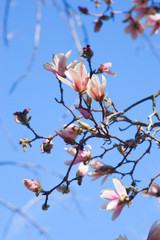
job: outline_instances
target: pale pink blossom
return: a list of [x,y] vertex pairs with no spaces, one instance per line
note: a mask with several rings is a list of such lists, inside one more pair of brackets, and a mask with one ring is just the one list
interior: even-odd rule
[[148,191],[146,190],[145,190],[141,193],[145,196],[151,196],[160,197],[160,187],[157,183],[153,182],[155,183],[152,183],[151,187]]
[[78,177],[82,177],[82,178],[87,174],[89,167],[89,166],[83,164],[83,162],[81,163],[80,164],[77,171],[76,175],[77,179]]
[[71,54],[71,49],[70,51],[66,53],[66,55],[63,54],[65,53],[60,53],[56,55],[55,53],[53,56],[53,63],[49,62],[50,63],[45,63],[44,66],[45,69],[52,72],[56,75],[58,74],[59,75],[63,77],[65,77],[65,72],[67,69],[67,68],[66,64]]
[[94,170],[95,168],[95,171],[89,172],[88,175],[89,176],[93,177],[92,181],[96,180],[97,179],[102,176],[104,176],[103,181],[102,179],[102,184],[104,183],[108,176],[114,172],[114,171],[113,167],[106,165],[103,163],[97,160],[94,159],[90,161],[90,165]]
[[158,13],[154,15],[150,15],[146,16],[145,20],[146,18],[146,23],[145,27],[153,27],[153,29],[150,34],[152,36],[153,34],[157,34],[159,30],[160,26],[160,14]]
[[[81,162],[86,163],[90,160],[91,154],[91,146],[89,145],[87,145],[88,149],[87,150],[83,148],[81,151],[81,149],[79,150],[76,158],[74,162],[74,165]],[[69,148],[65,148],[65,149],[68,153],[74,157],[76,155],[77,151],[77,147],[73,147]],[[71,164],[73,160],[69,160],[71,161],[66,161],[65,163],[66,165],[70,165]]]
[[76,64],[75,64],[74,68],[69,68],[65,73],[65,75],[72,81],[70,81],[63,77],[57,75],[57,77],[58,79],[72,88],[77,92],[82,92],[86,89],[89,79],[89,75],[87,75],[87,71],[85,66],[83,62],[84,61],[81,61]]
[[103,101],[105,97],[105,93],[104,93],[106,86],[106,79],[102,74],[102,83],[101,85],[99,79],[97,75],[93,74],[92,77],[89,82],[87,88],[87,92],[90,97],[97,101]]
[[74,124],[70,124],[69,126],[65,128],[61,128],[61,131],[56,130],[55,132],[63,139],[64,139],[65,142],[69,144],[73,144],[75,141],[76,137],[80,134],[81,134],[82,131],[80,127]]
[[147,240],[159,240],[160,238],[160,222],[159,225],[157,220],[151,227],[151,228],[148,235]]
[[117,74],[113,73],[115,72],[109,69],[110,67],[111,69],[112,63],[103,63],[105,64],[100,65],[98,69],[98,72],[96,73],[104,73],[109,74],[114,76]]
[[101,191],[100,193],[100,197],[104,199],[109,200],[109,202],[105,203],[99,208],[104,209],[105,209],[108,211],[114,211],[113,215],[112,216],[112,220],[115,220],[120,214],[124,206],[126,205],[130,206],[128,205],[132,202],[131,201],[127,195],[126,189],[122,183],[119,179],[114,177],[113,180],[114,186],[115,184],[116,191],[112,189],[107,188]]
[[30,191],[37,192],[40,186],[39,183],[38,183],[34,180],[25,179],[24,178],[23,183]]
[[141,23],[140,20],[136,19],[132,19],[134,18],[130,19],[129,22],[128,20],[129,24],[125,29],[125,33],[129,34],[130,33],[132,37],[133,40],[137,39],[138,33],[143,35],[144,31],[144,27]]

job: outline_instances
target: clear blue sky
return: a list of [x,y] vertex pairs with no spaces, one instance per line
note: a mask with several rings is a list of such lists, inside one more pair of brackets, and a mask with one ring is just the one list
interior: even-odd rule
[[[8,32],[13,33],[13,37],[9,41],[6,47],[2,37],[4,10],[5,0],[0,2],[0,51],[1,59],[0,70],[1,74],[0,103],[1,114],[0,119],[0,137],[1,141],[0,168],[0,198],[11,203],[19,208],[23,208],[39,225],[47,229],[47,232],[53,240],[74,239],[78,240],[85,239],[105,239],[112,240],[125,233],[129,240],[145,240],[152,222],[159,219],[160,207],[158,200],[154,198],[145,198],[139,194],[135,199],[130,207],[125,207],[119,217],[113,223],[111,219],[112,213],[98,209],[105,202],[99,196],[99,192],[106,187],[114,188],[111,175],[102,187],[100,179],[94,182],[87,176],[84,180],[82,187],[73,182],[71,195],[63,195],[57,192],[51,194],[49,202],[51,206],[49,210],[44,212],[40,209],[45,199],[39,199],[27,210],[28,202],[34,198],[34,194],[26,189],[22,183],[22,179],[40,179],[42,186],[45,190],[50,189],[60,181],[56,174],[64,175],[67,169],[63,162],[72,158],[64,151],[65,143],[56,137],[51,154],[41,154],[40,147],[42,141],[38,140],[24,153],[18,142],[21,138],[33,139],[33,135],[28,129],[15,123],[13,113],[30,107],[32,116],[31,125],[39,135],[53,135],[55,130],[61,127],[72,119],[69,114],[60,121],[67,111],[55,102],[54,97],[59,98],[59,90],[57,81],[53,74],[44,70],[43,63],[51,62],[53,53],[67,52],[72,48],[72,52],[69,62],[79,58],[71,33],[64,20],[62,12],[54,6],[42,6],[41,34],[38,51],[29,77],[20,82],[13,93],[8,94],[13,83],[27,68],[33,50],[37,1],[14,0],[9,12],[8,25]],[[101,63],[112,62],[112,68],[116,73],[117,77],[107,76],[107,92],[119,110],[123,109],[135,102],[156,92],[159,88],[160,64],[145,38],[141,36],[134,42],[129,35],[124,34],[125,24],[121,23],[125,15],[117,16],[114,21],[106,22],[99,33],[93,33],[93,22],[94,18],[80,15],[84,23],[87,33],[87,38],[76,22],[76,26],[83,48],[86,44],[85,37],[90,45],[94,52],[93,63],[93,68],[97,68]],[[23,218],[0,205],[0,239],[12,240],[45,239],[34,227]],[[149,183],[151,177],[159,173],[159,151],[154,143],[153,150],[140,163],[135,174],[137,178],[143,180],[138,187],[143,187]],[[149,102],[138,107],[133,111],[129,112],[128,116],[136,120],[148,121],[147,117],[151,112],[151,106]],[[30,171],[25,168],[6,164],[11,161],[18,163],[25,163],[32,162],[52,170],[53,174],[36,168]],[[64,86],[64,99],[70,107],[76,100],[76,94],[68,86]],[[111,128],[112,134],[117,134],[125,140],[133,137],[134,131],[119,132],[117,125]],[[108,153],[103,160],[108,164],[114,164],[120,156],[115,150],[113,153]],[[114,6],[115,10],[126,10],[131,5],[129,0],[125,1],[116,0]],[[160,56],[160,34],[148,39],[156,51]],[[89,1],[78,1],[68,1],[77,13],[77,6],[91,6],[92,10],[96,11]],[[96,155],[100,151],[101,141],[88,141],[92,146],[92,154]],[[136,159],[144,150],[139,147],[137,151],[130,159]],[[125,185],[130,184],[130,180],[128,176],[122,180]],[[70,175],[74,176],[77,166],[76,165]],[[55,1],[62,5],[61,1]],[[148,29],[145,35],[149,35]]]

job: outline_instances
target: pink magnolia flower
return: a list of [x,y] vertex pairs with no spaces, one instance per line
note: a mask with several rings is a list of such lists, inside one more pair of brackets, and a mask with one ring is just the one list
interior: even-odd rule
[[58,79],[72,88],[77,92],[82,92],[86,89],[89,79],[89,75],[87,75],[87,71],[85,66],[83,62],[84,61],[79,61],[81,62],[76,63],[74,67],[75,68],[69,68],[65,73],[65,75],[73,82],[71,82],[65,78],[61,77],[62,76],[57,76]]
[[147,240],[156,240],[160,239],[160,222],[159,225],[157,220],[152,226],[150,230],[148,235]]
[[52,141],[48,139],[46,139],[46,141],[45,139],[41,145],[41,152],[43,153],[47,152],[45,153],[50,153],[53,146],[54,145]]
[[140,20],[136,19],[132,19],[134,18],[131,19],[127,22],[131,23],[125,28],[125,33],[131,33],[132,38],[133,40],[137,39],[138,33],[141,34],[145,33],[144,32],[144,27],[141,23]]
[[146,16],[146,23],[145,27],[153,27],[153,29],[150,34],[152,36],[153,34],[157,34],[159,30],[160,26],[160,14],[158,13],[154,15],[150,15]]
[[[86,163],[87,162],[90,160],[91,152],[91,146],[89,145],[87,145],[88,149],[87,150],[83,148],[83,149],[78,151],[78,154],[74,162],[74,165],[80,162]],[[68,153],[74,157],[75,156],[77,152],[76,147],[73,147],[69,148],[65,148],[65,149]],[[71,161],[66,161],[65,163],[66,165],[70,165],[71,164],[73,160],[69,160]]]
[[94,170],[95,168],[95,171],[89,172],[88,175],[89,176],[93,177],[92,181],[96,180],[97,179],[102,176],[105,176],[102,181],[102,185],[104,183],[108,176],[114,172],[115,172],[113,168],[113,167],[106,165],[103,163],[97,160],[94,159],[90,161],[90,165]]
[[104,199],[111,201],[106,203],[105,203],[99,208],[104,209],[105,209],[108,211],[114,211],[114,212],[112,216],[112,220],[115,220],[120,214],[124,206],[126,205],[130,206],[128,205],[132,202],[131,201],[127,195],[126,189],[122,183],[119,179],[114,177],[113,180],[114,186],[115,184],[116,191],[112,189],[107,188],[101,191],[100,193],[100,197]]
[[70,124],[69,126],[65,128],[61,128],[61,131],[56,130],[55,132],[63,139],[64,139],[65,142],[69,144],[73,144],[75,141],[76,137],[80,134],[81,134],[82,131],[80,127],[74,124]]
[[45,63],[44,66],[45,69],[52,72],[56,75],[58,74],[59,75],[63,77],[65,77],[65,73],[64,73],[67,69],[67,68],[66,64],[71,54],[71,49],[70,51],[66,53],[66,55],[63,54],[65,53],[60,53],[56,55],[54,53],[53,58],[53,63]]
[[109,69],[110,67],[111,69],[112,63],[106,63],[101,65],[100,65],[98,69],[98,72],[96,73],[104,73],[109,74],[115,76],[117,75],[114,73],[115,72]]
[[149,191],[145,190],[141,193],[145,196],[151,196],[160,197],[160,186],[156,183],[154,182],[153,184],[152,182],[151,189],[147,190]]
[[34,180],[25,179],[24,178],[23,183],[30,191],[37,192],[40,187],[40,184],[38,183]]
[[103,100],[105,97],[104,90],[105,92],[106,83],[106,79],[102,74],[102,84],[100,84],[99,77],[98,79],[97,75],[93,74],[92,77],[89,82],[87,88],[87,92],[90,97],[97,101],[103,101]]

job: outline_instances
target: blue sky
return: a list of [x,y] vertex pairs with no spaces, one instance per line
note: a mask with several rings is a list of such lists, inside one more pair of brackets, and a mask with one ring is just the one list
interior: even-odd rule
[[[53,74],[44,70],[43,64],[52,61],[52,55],[61,52],[65,53],[72,50],[69,62],[79,58],[72,35],[61,11],[54,6],[42,6],[41,32],[38,50],[29,76],[19,83],[13,93],[8,94],[13,83],[26,69],[30,60],[33,49],[37,1],[13,1],[9,12],[8,25],[8,32],[14,35],[5,46],[2,35],[5,0],[0,3],[0,28],[1,33],[0,46],[1,63],[0,67],[1,75],[0,127],[1,150],[0,162],[1,166],[0,183],[1,194],[0,199],[10,203],[19,208],[23,208],[39,225],[44,227],[52,240],[74,239],[78,240],[85,239],[115,239],[121,234],[126,234],[129,240],[145,240],[152,222],[159,219],[160,207],[158,200],[154,198],[144,198],[139,193],[129,208],[125,207],[119,217],[113,223],[111,219],[112,213],[98,209],[105,201],[99,197],[100,190],[107,187],[114,188],[111,175],[102,187],[100,179],[94,182],[87,176],[84,180],[82,187],[73,182],[71,194],[65,196],[55,191],[50,197],[49,203],[51,207],[47,212],[40,209],[45,199],[34,199],[34,194],[26,189],[22,183],[22,178],[35,179],[39,178],[45,190],[50,189],[60,181],[59,175],[63,176],[68,169],[63,162],[72,158],[64,151],[65,143],[57,137],[54,141],[54,147],[51,154],[41,154],[40,147],[42,140],[37,140],[24,154],[18,140],[25,137],[32,140],[33,135],[28,129],[15,123],[13,113],[27,108],[31,109],[30,113],[32,116],[31,125],[38,134],[46,136],[53,135],[55,130],[67,123],[73,118],[66,114],[66,110],[55,102],[54,98],[60,96],[58,84]],[[148,43],[150,41],[156,53],[160,55],[160,35],[149,37],[150,30],[146,30],[147,42],[145,36],[140,36],[137,40],[133,41],[130,36],[124,33],[125,23],[121,23],[125,15],[116,16],[115,21],[106,22],[99,33],[94,33],[93,17],[88,17],[80,14],[87,33],[87,37],[75,21],[75,25],[83,48],[88,42],[95,54],[92,61],[93,69],[106,62],[112,62],[112,68],[116,73],[117,77],[107,76],[107,91],[118,110],[123,109],[135,102],[154,93],[159,90],[160,61],[156,58]],[[1,224],[0,231],[0,239],[7,240],[45,239],[44,235],[39,233],[28,221],[0,205],[1,212],[0,219]],[[135,173],[136,178],[141,180],[139,187],[147,186],[151,178],[159,172],[159,151],[155,143],[151,151],[140,163]],[[135,120],[148,121],[147,116],[152,113],[151,103],[147,102],[126,115]],[[116,134],[126,140],[133,137],[135,133],[135,128],[120,133],[117,125],[110,128],[111,134]],[[76,99],[76,93],[67,86],[64,86],[64,98],[68,106],[72,106]],[[108,153],[102,161],[114,165],[121,157],[117,150]],[[99,13],[90,2],[91,1],[68,1],[78,14],[77,6],[90,6],[90,9]],[[131,5],[130,1],[124,1],[116,0],[114,6],[115,10],[126,10]],[[31,171],[21,166],[13,166],[10,162],[25,164],[31,162],[48,170],[35,168]],[[94,155],[100,152],[101,140],[87,142],[92,146],[92,154]],[[145,150],[139,147],[134,153],[131,159],[138,157]],[[122,180],[125,185],[130,184],[130,180],[128,176]],[[71,172],[71,178],[75,174],[77,167],[76,165]],[[32,199],[35,204],[27,205]],[[61,6],[62,1],[55,1]],[[121,123],[121,127],[127,126]],[[53,170],[50,174],[48,169]],[[156,109],[160,110],[159,105]]]

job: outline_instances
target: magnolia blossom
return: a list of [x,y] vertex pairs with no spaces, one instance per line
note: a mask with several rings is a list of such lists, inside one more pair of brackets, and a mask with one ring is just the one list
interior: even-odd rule
[[148,235],[147,240],[156,240],[160,239],[160,222],[159,225],[157,220],[152,226],[150,230]]
[[99,17],[98,19],[94,20],[94,24],[95,24],[94,30],[95,32],[99,32],[102,25],[102,21]]
[[78,168],[76,175],[76,177],[77,177],[81,176],[82,178],[87,174],[89,167],[90,166],[85,165],[82,163],[81,163]]
[[40,184],[38,183],[34,180],[25,179],[24,178],[23,183],[30,191],[37,192],[40,187]]
[[126,34],[131,33],[132,38],[133,40],[137,39],[138,33],[141,34],[145,33],[144,32],[144,27],[141,23],[140,20],[136,19],[131,19],[127,22],[131,23],[125,28],[125,32],[128,33]]
[[160,197],[160,186],[156,183],[154,182],[153,184],[152,182],[151,189],[147,190],[149,191],[145,190],[141,193],[145,196],[151,196]]
[[130,202],[130,200],[128,196],[127,195],[126,189],[122,183],[119,179],[114,177],[113,180],[114,186],[115,184],[116,191],[112,189],[107,188],[101,191],[100,193],[100,197],[104,199],[109,200],[109,202],[105,203],[99,208],[104,209],[105,209],[108,211],[114,211],[114,212],[112,216],[112,220],[115,220],[120,214],[124,206],[127,205],[129,206]]
[[90,165],[94,170],[95,168],[95,171],[89,172],[88,175],[89,176],[93,177],[92,181],[96,180],[97,179],[100,177],[105,175],[105,176],[102,181],[102,185],[103,184],[109,175],[113,173],[113,167],[105,165],[105,164],[97,160],[94,159],[90,161]]
[[97,101],[103,101],[103,100],[105,97],[104,90],[105,92],[106,83],[106,79],[102,74],[102,84],[100,84],[99,77],[98,79],[97,75],[93,74],[92,77],[89,82],[87,88],[87,92],[90,97]]
[[110,67],[111,69],[112,63],[105,63],[101,65],[100,65],[98,69],[98,73],[104,73],[109,74],[114,76],[117,74],[113,73],[115,72],[109,69]]
[[149,15],[153,15],[157,13],[157,8],[156,10],[155,6],[147,7],[148,6],[144,7],[139,7],[134,10],[138,13],[137,18],[138,19],[139,19],[145,16]]
[[76,138],[79,134],[81,134],[82,131],[81,128],[74,124],[70,124],[69,126],[65,128],[61,128],[61,131],[56,130],[55,132],[62,138],[63,138],[65,142],[69,144],[73,144]]
[[[76,158],[74,162],[74,165],[80,162],[84,162],[85,163],[89,161],[90,160],[91,152],[91,146],[89,145],[87,145],[88,149],[87,150],[83,148],[82,150],[79,150]],[[68,153],[74,157],[76,155],[77,151],[76,147],[73,147],[69,148],[65,148],[65,149]],[[69,160],[71,161],[66,161],[65,163],[66,165],[70,165],[71,164],[73,160]]]
[[60,76],[57,76],[58,79],[72,88],[77,92],[82,92],[86,89],[89,79],[89,75],[87,75],[87,71],[85,66],[83,62],[84,61],[79,61],[81,62],[77,62],[73,68],[69,68],[65,73],[65,74],[71,81],[71,82],[65,78]]
[[63,77],[65,77],[65,73],[64,73],[67,69],[67,68],[66,64],[71,54],[71,49],[70,51],[66,53],[66,55],[63,54],[65,53],[60,53],[56,55],[54,53],[53,58],[53,63],[46,63],[43,65],[45,69],[52,72],[56,75],[58,74],[59,75]]
[[154,15],[150,15],[146,16],[146,23],[145,27],[153,27],[153,29],[150,34],[152,36],[153,34],[157,34],[159,30],[160,26],[160,14],[158,13]]

